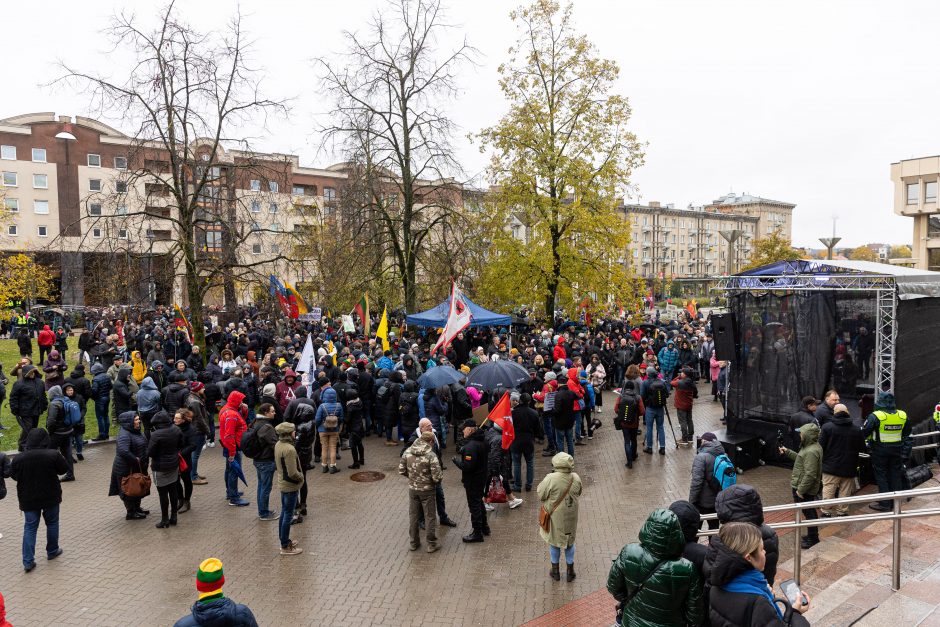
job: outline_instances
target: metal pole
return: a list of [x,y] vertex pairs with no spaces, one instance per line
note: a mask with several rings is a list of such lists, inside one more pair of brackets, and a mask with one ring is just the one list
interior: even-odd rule
[[[896,591],[900,589],[900,573],[901,551],[901,519],[896,517],[893,521],[892,554],[892,589]],[[901,510],[901,497],[894,497],[893,502],[893,510],[895,515],[900,514]]]
[[[801,569],[801,538],[800,527],[796,527],[794,530],[794,547],[795,545],[793,578],[799,586],[801,582],[801,577],[800,573]],[[802,521],[802,509],[795,509],[795,523],[800,524]]]

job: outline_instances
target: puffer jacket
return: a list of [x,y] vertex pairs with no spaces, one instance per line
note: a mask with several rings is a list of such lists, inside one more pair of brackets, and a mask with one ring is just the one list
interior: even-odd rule
[[156,471],[170,471],[179,466],[179,455],[184,445],[184,439],[181,430],[173,424],[168,414],[161,410],[152,419],[152,424],[155,429],[151,435],[148,443],[147,454],[151,467]]
[[703,575],[703,567],[707,552],[707,545],[698,542],[697,534],[701,526],[701,514],[694,505],[688,501],[679,500],[671,504],[669,508],[678,518],[685,540],[682,556],[693,564],[699,574]]
[[49,404],[46,423],[46,430],[51,435],[67,436],[73,434],[73,427],[65,424],[65,412],[64,405],[62,400],[64,395],[60,386],[56,385],[48,390],[48,394]]
[[155,412],[159,410],[161,405],[161,393],[149,375],[142,380],[137,396],[138,411],[143,412]]
[[181,618],[175,623],[174,627],[234,627],[258,627],[258,624],[252,612],[246,605],[238,604],[228,598],[224,597],[206,602],[196,602],[191,609],[191,614]]
[[106,400],[110,397],[110,393],[112,388],[112,381],[101,364],[96,363],[91,368],[91,373],[93,377],[91,385],[92,387],[92,400]]
[[859,461],[859,454],[864,448],[864,442],[861,432],[860,425],[854,423],[848,413],[841,412],[834,414],[833,418],[822,427],[819,442],[823,450],[822,472],[839,477],[856,477]]
[[547,512],[551,512],[551,524],[549,530],[539,529],[540,537],[553,547],[564,548],[575,545],[579,511],[578,500],[582,492],[582,481],[578,474],[574,472],[574,458],[563,451],[552,457],[553,472],[549,473],[538,485],[537,492],[541,505]]
[[120,479],[134,472],[147,473],[147,439],[140,429],[134,429],[135,412],[125,412],[118,417],[118,422],[120,429],[117,435],[115,457],[112,466],[110,496],[114,496],[120,494]]
[[[761,498],[756,489],[749,485],[739,483],[724,490],[717,497],[715,503],[716,512],[720,523],[724,524],[728,522],[747,522],[755,525],[760,528],[766,554],[765,568],[763,572],[767,581],[772,585],[775,579],[779,554],[779,543],[777,534],[773,529],[764,524],[763,509]],[[710,575],[711,562],[714,558],[710,547],[703,570],[706,581]]]
[[713,480],[713,470],[715,458],[725,453],[723,445],[717,441],[705,441],[693,460],[689,497],[688,501],[698,508],[709,509],[714,508],[716,497],[718,493],[717,486]]
[[14,383],[9,398],[9,406],[11,413],[15,416],[37,418],[46,410],[48,403],[45,387],[37,369],[31,365],[27,365],[22,368],[23,377]]
[[443,472],[438,457],[429,443],[418,437],[399,460],[398,472],[409,479],[409,489],[418,492],[434,491],[436,485],[440,483],[443,477]]
[[[115,423],[119,415],[134,408],[133,403],[133,395],[135,391],[131,386],[131,368],[122,367],[118,373],[117,379],[114,381],[112,389],[112,402],[111,407],[112,419]],[[135,388],[137,383],[134,383]]]
[[788,607],[782,620],[768,599],[761,594],[741,592],[729,592],[723,589],[737,577],[753,569],[744,557],[730,550],[717,536],[712,536],[712,546],[714,550],[713,564],[709,580],[709,619],[711,627],[782,627],[788,625],[799,627],[809,626],[808,621]]
[[822,468],[823,450],[818,441],[821,427],[813,423],[802,426],[800,430],[801,447],[798,453],[787,448],[787,456],[794,464],[791,476],[791,487],[801,496],[816,496],[820,491],[822,484]]
[[[331,387],[324,389],[321,398],[322,402],[316,413],[315,421],[318,433],[331,432],[338,432],[343,424],[344,416],[344,412],[343,405],[337,401],[337,392]],[[326,417],[331,414],[336,414],[338,417],[338,426],[333,429],[328,429],[325,425]]]
[[[607,580],[607,589],[624,608],[621,623],[622,627],[684,627],[701,625],[704,619],[703,590],[702,580],[691,562],[681,557],[685,542],[678,518],[669,510],[657,509],[650,514],[639,534],[639,542],[625,546],[613,563]],[[636,594],[641,583],[643,588]]]

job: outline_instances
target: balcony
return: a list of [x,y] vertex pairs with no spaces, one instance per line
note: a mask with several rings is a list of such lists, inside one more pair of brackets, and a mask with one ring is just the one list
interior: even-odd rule
[[171,217],[171,208],[167,206],[145,205],[145,212],[148,217],[156,219],[167,219]]
[[147,240],[158,241],[168,241],[172,240],[172,234],[171,230],[167,229],[148,229],[146,233]]
[[149,197],[166,197],[170,195],[170,190],[168,186],[161,183],[145,183],[145,194]]

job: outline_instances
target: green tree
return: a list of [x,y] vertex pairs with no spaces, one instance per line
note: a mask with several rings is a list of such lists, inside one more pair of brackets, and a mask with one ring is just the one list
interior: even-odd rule
[[872,250],[868,246],[862,245],[850,251],[848,256],[850,260],[871,261],[878,261],[878,255]]
[[[520,33],[517,43],[509,50],[510,59],[499,67],[500,86],[510,109],[497,124],[480,132],[481,150],[492,150],[490,174],[496,186],[493,201],[495,213],[505,218],[493,237],[490,257],[479,290],[489,300],[502,300],[506,304],[543,302],[546,316],[552,318],[556,304],[565,307],[593,292],[599,301],[610,295],[624,302],[632,300],[631,270],[626,263],[629,226],[618,208],[618,196],[627,189],[632,171],[644,162],[643,146],[626,127],[632,112],[626,98],[612,92],[620,73],[616,62],[601,58],[595,46],[583,35],[575,32],[571,17],[572,7],[549,0],[537,0],[510,13]],[[525,226],[525,241],[512,236],[509,223],[514,219]]]
[[889,258],[912,258],[912,250],[910,246],[906,245],[898,245],[896,246],[890,246]]
[[791,241],[781,235],[779,231],[775,231],[765,238],[758,238],[753,241],[753,251],[749,262],[740,271],[748,270],[779,261],[801,259],[804,255],[799,251],[791,246]]

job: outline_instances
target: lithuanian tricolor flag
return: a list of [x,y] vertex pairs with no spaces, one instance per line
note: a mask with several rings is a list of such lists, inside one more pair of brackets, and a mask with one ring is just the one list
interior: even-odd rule
[[366,292],[355,306],[353,311],[359,316],[363,324],[365,338],[371,336],[371,329],[369,309],[368,293]]

